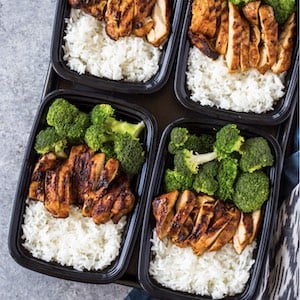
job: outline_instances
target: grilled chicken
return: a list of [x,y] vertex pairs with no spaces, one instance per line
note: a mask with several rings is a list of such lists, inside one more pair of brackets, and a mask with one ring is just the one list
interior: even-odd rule
[[105,15],[105,27],[107,35],[114,40],[118,40],[119,36],[119,18],[120,16],[119,12],[121,0],[108,0]]
[[281,73],[288,70],[289,69],[291,65],[292,55],[293,51],[294,39],[296,32],[296,16],[294,12],[288,19],[284,25],[283,29],[279,37],[279,43],[278,48],[277,59],[276,63],[272,66],[272,71],[276,73]]
[[132,31],[133,22],[134,12],[134,0],[122,0],[120,4],[120,9],[119,16],[120,14],[119,27],[119,37],[122,37],[131,35]]
[[163,239],[167,234],[168,233],[168,229],[171,223],[174,216],[174,206],[177,199],[180,193],[176,190],[159,196],[155,198],[152,202],[152,206],[153,214],[156,220],[156,229],[159,239]]
[[242,19],[236,6],[230,2],[228,3],[229,7],[229,23],[228,42],[228,46],[226,56],[226,61],[229,72],[236,72],[239,70],[240,60],[240,43],[241,45],[243,26]]
[[213,38],[216,32],[217,26],[217,18],[216,11],[215,0],[194,0],[192,4],[192,18],[190,28],[189,28],[192,33],[196,34],[201,33],[206,36],[210,38]]
[[260,22],[262,30],[261,32],[261,36],[263,43],[262,55],[258,67],[259,72],[263,74],[269,69],[271,68],[276,61],[277,56],[278,42],[278,24],[275,19],[274,12],[272,7],[268,5],[262,5],[259,9],[259,14]]
[[189,216],[195,205],[196,198],[193,192],[189,191],[190,190],[185,190],[179,197],[176,203],[176,212],[167,231],[168,235],[173,239],[178,240],[179,233],[186,221]]
[[147,35],[147,41],[156,47],[157,47],[161,46],[166,40],[168,37],[170,30],[170,25],[171,11],[170,0],[156,0],[156,2],[153,8],[152,14],[152,18],[154,23],[152,28]]
[[258,14],[261,1],[252,1],[243,6],[242,10],[246,19],[250,22],[251,25],[255,26],[259,26],[259,14]]
[[240,50],[240,68],[241,72],[243,72],[247,70],[250,66],[249,60],[250,40],[250,27],[247,21],[243,19],[242,20],[242,32]]
[[250,67],[257,67],[258,64],[260,60],[260,51],[259,46],[261,38],[260,37],[260,31],[258,26],[251,26],[250,29],[250,35],[249,54],[249,63]]
[[117,175],[119,168],[119,161],[115,159],[111,158],[106,163],[103,170],[102,170],[100,174],[99,179],[96,184],[94,190],[89,192],[84,195],[84,202],[83,206],[82,211],[83,216],[89,217],[92,216],[93,206],[97,203],[99,199],[105,195],[110,184],[115,178]]
[[215,50],[219,53],[223,55],[226,53],[228,41],[228,30],[229,24],[228,15],[227,2],[226,0],[222,0],[221,3],[221,11],[219,27],[217,34],[215,46]]
[[249,240],[249,244],[251,244],[256,237],[259,229],[261,218],[261,210],[257,210],[257,211],[252,212],[253,230],[253,231],[251,236]]
[[151,15],[152,14],[152,10],[156,1],[157,0],[134,0],[134,7],[133,28],[133,33],[137,36],[141,37],[145,36],[149,33],[152,28],[154,24],[154,22]]
[[191,216],[188,216],[185,221],[180,227],[180,229],[177,235],[172,237],[171,239],[173,243],[179,247],[183,248],[188,246],[189,242],[188,238],[193,230],[194,224],[193,220]]
[[42,156],[37,163],[34,168],[29,189],[29,193],[28,197],[31,199],[40,201],[44,202],[45,196],[45,174],[47,170],[50,170],[55,168],[58,163],[58,162],[57,158],[55,154],[50,152]]

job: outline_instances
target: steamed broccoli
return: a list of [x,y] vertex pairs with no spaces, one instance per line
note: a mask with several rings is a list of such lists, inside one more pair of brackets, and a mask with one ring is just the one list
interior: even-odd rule
[[90,125],[90,120],[89,115],[83,112],[78,112],[73,121],[69,126],[66,136],[68,140],[71,144],[76,144],[83,143],[84,141],[85,134],[87,129]]
[[117,120],[115,116],[113,107],[108,104],[99,104],[94,106],[91,112],[91,120],[93,125],[97,125],[103,127],[103,130],[112,133],[121,133],[121,134],[125,133],[129,134],[132,138],[138,138],[141,133],[145,127],[143,120],[136,124],[121,120]]
[[279,24],[283,24],[288,18],[295,10],[296,5],[296,1],[294,0],[265,0],[265,2],[273,7],[275,16],[276,19]]
[[113,136],[107,133],[101,125],[93,124],[92,125],[88,127],[85,133],[85,142],[91,149],[95,151],[99,151],[103,146],[105,142],[113,141]]
[[255,171],[268,166],[272,166],[274,162],[274,158],[267,140],[262,137],[253,137],[255,138],[250,138],[245,141],[241,148],[241,156],[239,164],[242,171],[251,173]]
[[164,183],[164,188],[166,192],[169,192],[175,190],[183,191],[187,189],[191,189],[193,184],[194,176],[193,174],[185,175],[182,174],[176,170],[167,169],[165,172],[163,181]]
[[234,158],[229,157],[220,161],[219,169],[218,170],[217,179],[219,186],[216,194],[220,199],[224,201],[228,200],[232,200],[233,195],[234,191],[234,185],[236,178],[238,170],[238,160]]
[[269,179],[267,175],[262,171],[256,171],[252,173],[242,173],[238,178],[235,187],[235,191],[233,196],[233,200],[236,206],[242,211],[246,213],[255,211],[260,209],[264,202],[268,199],[269,193]]
[[67,148],[67,141],[65,138],[61,138],[56,132],[54,127],[46,127],[48,128],[42,130],[37,134],[34,147],[37,153],[41,154],[45,154],[49,152],[55,152],[57,156],[65,158],[66,157],[65,150],[66,146]]
[[197,193],[201,192],[205,193],[209,195],[214,195],[218,188],[218,182],[215,177],[216,177],[218,170],[218,162],[216,160],[206,163],[199,167],[199,172],[195,175],[195,179],[193,183],[193,188]]
[[111,158],[115,158],[116,156],[116,154],[114,150],[114,143],[111,141],[107,142],[106,142],[101,146],[100,151],[103,153],[105,153],[105,159],[107,160]]
[[135,139],[130,135],[125,133],[126,134],[117,134],[117,136],[114,140],[114,151],[116,154],[116,158],[120,161],[121,169],[125,172],[129,174],[136,174],[139,170],[145,159],[144,154],[143,147],[139,140]]

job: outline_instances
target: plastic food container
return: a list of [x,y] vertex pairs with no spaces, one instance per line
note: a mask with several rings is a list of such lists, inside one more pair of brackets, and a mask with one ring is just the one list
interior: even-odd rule
[[294,96],[299,76],[299,55],[298,51],[299,45],[299,37],[297,33],[296,37],[296,41],[294,45],[294,50],[291,67],[286,75],[285,84],[285,93],[283,97],[277,101],[272,110],[262,114],[252,113],[236,112],[219,108],[201,105],[195,102],[191,98],[191,94],[186,84],[187,61],[188,61],[189,50],[192,45],[188,37],[188,32],[192,15],[191,10],[191,1],[189,2],[186,9],[185,18],[181,34],[175,77],[174,86],[175,92],[178,100],[182,105],[191,110],[198,113],[220,119],[248,124],[267,125],[272,125],[279,124],[286,120],[289,116],[291,111],[291,103],[296,100]]
[[70,7],[66,0],[59,0],[57,4],[56,18],[54,23],[51,55],[51,59],[54,69],[62,78],[94,88],[113,92],[128,93],[152,93],[162,88],[166,83],[170,75],[177,50],[179,42],[179,38],[183,16],[185,10],[186,2],[181,0],[171,1],[172,7],[171,29],[169,38],[163,46],[162,53],[159,63],[159,70],[152,78],[145,82],[136,82],[116,81],[97,77],[86,73],[81,75],[74,71],[70,70],[63,58],[64,54],[63,48],[64,42],[63,38],[65,34],[65,27],[66,29],[65,19],[70,17]]
[[[163,132],[160,142],[153,172],[146,205],[142,231],[138,270],[139,281],[141,285],[147,292],[160,299],[197,300],[211,299],[211,297],[192,294],[186,292],[176,291],[163,286],[152,277],[149,272],[149,265],[155,254],[151,252],[152,242],[149,240],[152,239],[152,233],[156,223],[152,211],[152,200],[157,196],[163,194],[162,183],[165,169],[169,167],[171,162],[171,157],[167,150],[171,129],[177,126],[185,127],[192,133],[203,133],[214,134],[219,128],[229,123],[227,122],[214,120],[208,121],[200,121],[195,119],[185,118],[181,118],[168,125]],[[270,179],[270,192],[268,201],[262,206],[262,222],[260,226],[260,230],[257,236],[257,246],[254,252],[255,263],[251,267],[249,279],[243,292],[239,294],[225,298],[223,299],[251,299],[255,293],[258,282],[265,258],[268,251],[271,235],[273,223],[276,218],[276,209],[278,198],[280,178],[280,172],[282,161],[282,155],[280,146],[277,142],[270,134],[260,130],[236,123],[241,131],[241,134],[246,138],[254,136],[260,136],[265,137],[268,141],[274,156],[274,166],[271,167],[268,172]]]
[[[14,205],[11,218],[9,237],[9,247],[11,255],[18,264],[29,269],[52,276],[70,280],[91,283],[109,283],[114,281],[121,277],[127,269],[134,247],[141,224],[141,218],[146,199],[149,178],[148,173],[152,169],[153,153],[157,138],[157,126],[152,116],[144,109],[132,104],[129,107],[123,100],[101,96],[85,92],[79,92],[64,90],[57,90],[47,95],[40,105],[27,146],[27,150],[24,159],[15,196]],[[141,168],[140,172],[137,176],[135,185],[133,182],[132,190],[136,198],[134,209],[127,216],[127,222],[122,235],[121,247],[117,258],[113,261],[111,265],[101,271],[78,271],[71,267],[63,266],[57,263],[43,261],[32,256],[30,252],[23,247],[22,228],[29,186],[33,169],[38,159],[38,156],[33,148],[36,135],[45,125],[46,114],[49,106],[57,97],[62,97],[66,99],[71,103],[75,104],[80,110],[88,112],[95,105],[101,103],[106,103],[110,104],[115,108],[116,116],[125,121],[134,122],[144,121],[145,125],[144,135],[140,137],[144,145],[145,153],[145,162]]]

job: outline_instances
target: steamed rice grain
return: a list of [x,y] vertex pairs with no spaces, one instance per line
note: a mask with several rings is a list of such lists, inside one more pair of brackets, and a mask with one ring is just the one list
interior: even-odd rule
[[95,18],[78,10],[72,9],[70,18],[66,20],[67,25],[64,38],[65,43],[63,47],[64,53],[63,59],[67,62],[67,66],[72,70],[82,74],[88,73],[101,78],[106,78],[114,80],[122,80],[130,82],[145,82],[158,72],[159,66],[159,61],[161,54],[161,50],[150,44],[142,38],[133,36],[123,37],[116,41],[113,40],[106,34],[104,22],[100,22]]
[[34,257],[48,262],[52,261],[67,266],[71,266],[77,270],[101,270],[110,265],[118,256],[122,238],[122,233],[126,223],[126,215],[116,225],[111,221],[105,224],[97,225],[94,223],[92,218],[83,217],[79,208],[72,206],[70,208],[70,214],[68,218],[54,218],[45,208],[42,202],[28,200],[24,217],[24,222],[22,226],[24,243],[22,244]]
[[253,256],[253,252],[256,246],[255,242],[247,246],[240,256],[234,250],[232,244],[227,244],[218,251],[206,252],[200,256],[193,254],[191,247],[181,248],[166,239],[162,241],[158,238],[155,230],[153,230],[153,234],[151,251],[154,257],[150,263],[149,272],[157,282],[170,289],[205,296],[210,296],[214,299],[219,299],[229,295],[234,295],[243,292],[250,275],[249,271],[254,262]]
[[279,75],[269,71],[263,75],[253,68],[241,73],[237,73],[229,74],[223,56],[214,61],[206,56],[197,48],[194,46],[190,48],[186,76],[187,89],[191,92],[191,99],[201,105],[213,107],[240,112],[245,112],[262,113],[273,110],[275,104],[284,94],[284,74]]

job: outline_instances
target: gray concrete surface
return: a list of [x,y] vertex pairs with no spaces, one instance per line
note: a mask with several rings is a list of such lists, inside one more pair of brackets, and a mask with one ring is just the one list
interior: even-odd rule
[[55,0],[32,1],[28,0],[20,1],[8,1],[0,0],[0,141],[0,184],[1,194],[0,225],[0,298],[4,300],[17,299],[31,300],[36,299],[83,299],[87,300],[98,299],[113,300],[124,299],[125,295],[130,291],[129,287],[115,284],[105,285],[96,285],[71,282],[46,276],[26,269],[20,266],[10,257],[7,244],[8,232],[13,201],[21,165],[28,138],[39,103],[50,59],[50,48],[56,4]]

